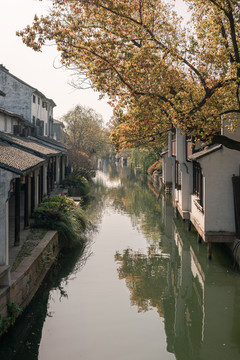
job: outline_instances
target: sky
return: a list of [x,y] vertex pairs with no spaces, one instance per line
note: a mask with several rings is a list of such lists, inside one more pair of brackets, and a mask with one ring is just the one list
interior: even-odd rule
[[41,53],[35,52],[22,43],[21,38],[16,36],[16,31],[21,30],[27,25],[31,24],[35,14],[45,14],[51,2],[47,0],[40,1],[36,0],[0,0],[1,9],[0,14],[0,64],[4,65],[9,71],[9,72],[40,91],[48,98],[52,99],[57,105],[54,109],[54,118],[59,120],[65,114],[79,104],[84,106],[91,107],[102,116],[105,123],[109,121],[112,115],[112,109],[107,102],[107,99],[99,100],[99,94],[92,90],[76,90],[69,84],[72,80],[73,72],[62,68],[55,68],[54,64],[58,64],[59,54],[54,46],[49,47],[44,47]]
[[[16,31],[24,29],[26,26],[31,24],[35,14],[46,14],[51,2],[50,0],[44,0],[40,1],[36,0],[0,0],[1,9],[0,14],[0,47],[1,51],[0,60],[0,64],[4,65],[9,71],[9,72],[40,91],[48,98],[52,99],[57,105],[54,109],[54,118],[59,120],[65,114],[79,104],[84,106],[91,107],[102,116],[105,123],[109,121],[112,115],[112,109],[108,103],[107,99],[99,100],[99,94],[91,89],[85,90],[74,89],[70,84],[73,78],[73,72],[59,67],[59,54],[54,46],[44,47],[41,53],[35,52],[22,43],[21,38],[16,36]],[[179,9],[183,9],[182,0],[177,0]]]

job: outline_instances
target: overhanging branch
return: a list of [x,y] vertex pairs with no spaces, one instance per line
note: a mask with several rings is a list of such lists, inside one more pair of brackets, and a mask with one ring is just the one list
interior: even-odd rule
[[223,135],[214,135],[213,138],[213,142],[216,143],[221,144],[226,147],[233,150],[240,151],[240,142],[227,137]]

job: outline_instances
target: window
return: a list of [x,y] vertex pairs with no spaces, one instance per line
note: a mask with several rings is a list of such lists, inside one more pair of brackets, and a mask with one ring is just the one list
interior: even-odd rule
[[36,124],[36,120],[34,115],[32,118],[32,122],[34,126]]
[[171,130],[172,137],[171,138],[172,152],[172,156],[176,156],[176,130],[175,128]]
[[40,106],[41,102],[41,101],[39,97],[38,98],[38,103]]
[[195,162],[193,162],[193,192],[198,198],[198,202],[201,207],[203,207],[203,180],[202,169],[199,163]]
[[176,159],[175,161],[175,187],[177,190],[181,190],[181,178],[180,165],[178,161]]
[[33,95],[33,103],[36,103],[36,97],[37,96]]

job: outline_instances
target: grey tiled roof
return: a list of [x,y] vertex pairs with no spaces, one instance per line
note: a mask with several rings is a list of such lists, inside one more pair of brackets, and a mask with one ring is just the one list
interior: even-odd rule
[[49,137],[43,136],[36,135],[38,136],[34,137],[29,137],[29,139],[33,139],[35,138],[35,141],[43,145],[45,145],[55,149],[58,150],[63,151],[61,152],[66,153],[67,151],[67,149],[65,145],[58,141]]
[[29,172],[34,168],[45,163],[45,160],[32,154],[0,141],[0,168],[4,168],[5,169],[19,174],[23,174]]
[[61,153],[59,151],[44,145],[39,144],[38,142],[33,140],[33,138],[29,139],[30,138],[21,137],[6,133],[0,132],[0,140],[1,140],[19,148],[20,149],[28,151],[33,153],[38,156],[43,157],[55,156]]

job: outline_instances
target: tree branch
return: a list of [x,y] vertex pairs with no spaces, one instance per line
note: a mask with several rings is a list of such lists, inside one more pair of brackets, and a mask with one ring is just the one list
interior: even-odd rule
[[240,142],[229,138],[223,135],[214,135],[213,138],[213,142],[216,143],[221,144],[226,147],[233,150],[240,151]]

